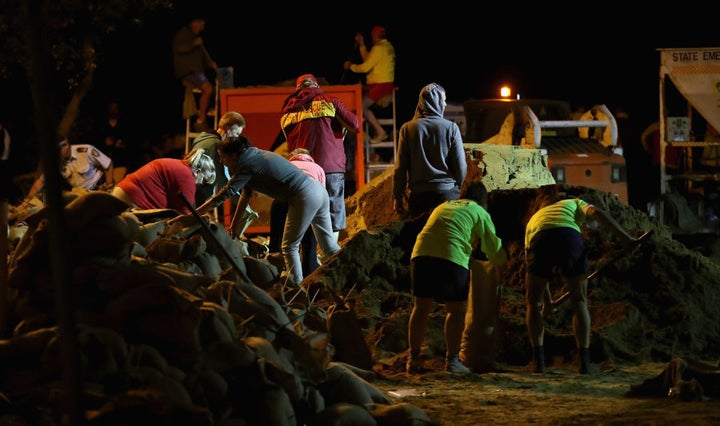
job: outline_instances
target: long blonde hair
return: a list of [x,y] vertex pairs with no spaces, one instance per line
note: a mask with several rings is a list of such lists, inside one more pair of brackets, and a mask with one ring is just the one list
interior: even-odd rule
[[216,179],[216,174],[215,165],[213,159],[205,153],[205,148],[196,148],[189,152],[183,159],[190,167],[195,177],[197,183],[213,184]]

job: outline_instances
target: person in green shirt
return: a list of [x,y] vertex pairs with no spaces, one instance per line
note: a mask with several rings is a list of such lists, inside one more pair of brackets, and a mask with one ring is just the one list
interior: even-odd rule
[[459,199],[446,201],[435,208],[418,236],[411,254],[411,281],[414,304],[408,323],[408,340],[410,352],[406,367],[408,373],[414,374],[422,371],[421,348],[434,302],[444,304],[446,312],[444,330],[446,349],[445,370],[454,373],[469,373],[470,369],[458,359],[465,322],[465,314],[470,282],[469,264],[471,256],[477,248],[495,265],[503,265],[507,259],[507,254],[496,234],[494,223],[486,208],[488,193],[482,182],[468,182],[464,192]]
[[605,211],[579,198],[557,200],[551,193],[540,198],[540,205],[544,206],[532,215],[526,226],[525,236],[526,288],[526,324],[533,353],[533,359],[530,367],[532,373],[544,373],[546,369],[543,343],[544,333],[543,311],[550,303],[549,284],[556,272],[560,274],[568,289],[573,309],[573,330],[580,356],[580,374],[593,374],[600,369],[590,361],[590,343],[591,323],[587,303],[587,291],[589,263],[581,228],[587,223],[596,222],[623,240],[628,247],[637,240],[630,235]]

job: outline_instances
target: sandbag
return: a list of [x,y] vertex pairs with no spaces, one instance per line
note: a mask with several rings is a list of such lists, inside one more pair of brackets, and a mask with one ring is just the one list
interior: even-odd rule
[[500,285],[496,268],[488,261],[483,261],[471,259],[470,266],[470,287],[464,328],[461,345],[460,359],[468,367],[475,372],[479,373],[493,371],[497,349],[497,327],[499,308],[499,293]]
[[352,309],[339,303],[335,303],[328,311],[327,319],[329,332],[332,337],[332,344],[335,348],[335,360],[347,363],[368,370],[372,370],[373,364],[372,353],[365,339],[360,322]]

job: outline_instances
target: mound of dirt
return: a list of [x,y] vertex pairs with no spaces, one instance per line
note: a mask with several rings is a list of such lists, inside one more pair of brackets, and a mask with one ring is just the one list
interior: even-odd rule
[[[592,357],[595,362],[666,362],[675,357],[703,360],[715,359],[720,349],[720,326],[714,318],[720,302],[720,268],[717,262],[673,239],[671,231],[647,214],[620,202],[613,196],[587,188],[558,185],[543,185],[536,188],[498,189],[490,191],[489,210],[510,257],[502,283],[498,326],[497,361],[511,365],[523,365],[529,363],[531,352],[525,326],[523,235],[525,222],[535,210],[539,193],[546,191],[561,191],[584,199],[610,212],[620,225],[636,236],[653,231],[643,244],[626,253],[618,252],[618,245],[605,234],[592,229],[584,230],[593,268],[613,259],[589,283],[589,304],[592,320]],[[306,286],[330,286],[347,297],[347,302],[354,307],[367,333],[367,340],[377,360],[391,360],[392,368],[402,370],[407,346],[406,331],[412,300],[409,290],[409,256],[420,224],[402,220],[392,209],[392,173],[389,169],[348,200],[348,228],[343,238],[343,250],[306,279]],[[545,346],[549,358],[559,363],[572,361],[576,355],[569,304],[561,304],[547,323]],[[443,326],[444,310],[438,305],[426,337],[426,357],[441,359],[444,355]],[[482,179],[482,173],[472,166],[467,180]],[[552,283],[551,287],[556,297],[563,292],[560,283]]]

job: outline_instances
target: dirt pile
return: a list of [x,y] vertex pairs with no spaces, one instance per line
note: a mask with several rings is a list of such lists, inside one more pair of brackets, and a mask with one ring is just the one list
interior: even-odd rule
[[[562,191],[571,196],[578,196],[610,212],[619,223],[633,235],[639,236],[649,230],[654,231],[646,243],[610,263],[589,284],[589,305],[592,318],[592,357],[597,362],[647,361],[666,362],[676,356],[692,359],[715,360],[720,350],[719,327],[714,315],[720,305],[720,268],[715,261],[673,239],[669,229],[644,213],[622,203],[610,195],[585,188],[550,185],[537,188],[497,189],[490,192],[489,209],[501,238],[510,255],[501,292],[497,360],[512,365],[522,365],[530,361],[530,350],[525,328],[523,235],[525,223],[534,210],[539,191]],[[354,306],[367,331],[367,339],[377,359],[389,359],[394,368],[400,369],[407,346],[406,327],[412,301],[409,292],[409,255],[418,228],[416,224],[402,221],[392,210],[392,176],[389,169],[348,200],[349,224],[342,252],[307,279],[307,286],[326,285],[348,295],[348,303]],[[573,360],[574,355],[570,307],[563,303],[548,321],[545,342],[548,358],[563,361]],[[589,229],[585,231],[592,267],[618,254],[616,245],[602,233]],[[444,313],[438,305],[426,339],[428,356],[440,358],[444,355],[442,324]],[[472,166],[467,179],[483,179],[483,170]],[[552,288],[556,296],[564,292],[559,283],[553,283]]]

